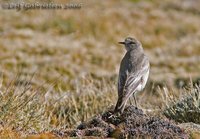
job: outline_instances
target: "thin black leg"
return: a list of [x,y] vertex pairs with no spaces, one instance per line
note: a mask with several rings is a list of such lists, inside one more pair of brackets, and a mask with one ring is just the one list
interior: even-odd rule
[[136,102],[135,94],[133,95],[134,97],[134,99],[136,107],[137,107],[137,100]]

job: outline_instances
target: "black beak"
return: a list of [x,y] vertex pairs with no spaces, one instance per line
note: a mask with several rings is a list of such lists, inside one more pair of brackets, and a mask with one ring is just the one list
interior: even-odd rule
[[120,44],[125,44],[125,42],[117,42]]

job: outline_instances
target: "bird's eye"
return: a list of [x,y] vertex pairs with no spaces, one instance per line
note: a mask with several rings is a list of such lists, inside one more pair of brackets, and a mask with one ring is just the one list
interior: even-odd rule
[[130,44],[137,44],[134,42],[130,42]]

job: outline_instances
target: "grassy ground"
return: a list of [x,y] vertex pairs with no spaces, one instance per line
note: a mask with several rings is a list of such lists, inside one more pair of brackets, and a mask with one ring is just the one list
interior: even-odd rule
[[[141,108],[152,114],[156,115],[168,105],[167,96],[174,97],[180,96],[181,89],[176,89],[177,81],[185,82],[196,81],[200,78],[200,32],[199,28],[200,20],[200,12],[199,8],[200,4],[198,0],[188,1],[177,0],[176,2],[169,0],[162,1],[156,0],[113,0],[98,2],[91,1],[81,1],[82,9],[54,10],[29,10],[25,11],[7,10],[0,9],[0,64],[1,84],[0,88],[1,98],[0,106],[1,110],[0,115],[0,122],[3,129],[9,130],[14,129],[18,131],[14,134],[23,134],[37,133],[45,130],[47,131],[55,129],[75,127],[83,121],[105,110],[116,103],[117,95],[116,85],[119,65],[121,59],[125,52],[124,48],[116,43],[128,36],[134,36],[142,42],[145,51],[150,59],[151,66],[150,77],[147,87],[137,98]],[[66,3],[61,0],[56,3]]]

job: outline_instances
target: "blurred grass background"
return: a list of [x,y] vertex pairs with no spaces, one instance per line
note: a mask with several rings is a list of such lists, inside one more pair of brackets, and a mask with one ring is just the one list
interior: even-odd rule
[[[72,2],[82,3],[81,9],[55,10],[32,10],[22,11],[0,9],[0,71],[2,83],[1,88],[2,97],[1,108],[2,110],[6,105],[9,110],[4,110],[0,116],[2,122],[10,127],[20,128],[20,130],[32,130],[40,131],[53,128],[68,127],[66,128],[74,127],[79,123],[104,110],[111,105],[115,105],[117,96],[117,91],[116,87],[119,64],[121,59],[125,52],[124,48],[116,43],[128,36],[135,37],[141,41],[151,63],[150,79],[145,91],[140,94],[137,98],[142,108],[149,109],[158,109],[164,105],[162,96],[164,92],[162,87],[167,87],[170,91],[173,90],[173,95],[178,96],[180,91],[177,87],[176,81],[180,79],[182,82],[186,80],[199,82],[200,74],[200,32],[199,28],[200,22],[200,2],[197,0],[166,0],[162,1],[156,0],[132,0],[86,1],[80,0]],[[16,110],[19,114],[18,118],[14,118],[12,112],[15,107],[27,101],[23,107]],[[58,0],[60,1],[46,1],[44,2],[66,3],[70,3],[71,1]],[[12,1],[2,1],[1,4],[4,2],[14,2]],[[159,85],[160,89],[155,86]],[[30,111],[31,108],[35,112]]]

